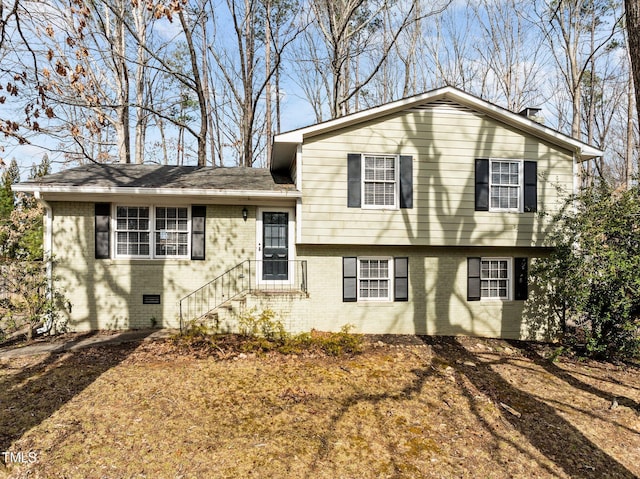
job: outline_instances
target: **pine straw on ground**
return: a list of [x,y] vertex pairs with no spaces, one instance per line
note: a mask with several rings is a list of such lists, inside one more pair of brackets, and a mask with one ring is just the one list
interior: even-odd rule
[[0,448],[9,464],[0,467],[0,476],[46,478],[282,478],[370,478],[457,477],[482,478],[533,477],[628,478],[640,476],[640,376],[636,367],[562,359],[554,363],[544,358],[544,349],[532,344],[464,338],[408,338],[394,338],[396,345],[370,338],[364,353],[351,357],[331,357],[315,353],[295,355],[241,353],[231,348],[205,351],[167,340],[95,348],[69,353],[0,361]]

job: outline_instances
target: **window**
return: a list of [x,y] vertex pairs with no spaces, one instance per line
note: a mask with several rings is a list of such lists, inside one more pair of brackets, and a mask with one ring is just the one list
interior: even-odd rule
[[490,210],[515,211],[520,211],[522,178],[521,177],[521,161],[514,161],[492,160],[490,163]]
[[408,301],[409,257],[384,258],[376,257],[343,257],[343,302],[368,301]]
[[347,158],[347,207],[354,208],[382,209],[413,208],[413,157],[405,155],[375,155],[356,153],[348,153]]
[[136,257],[141,256],[148,257],[150,250],[149,241],[150,237],[149,232],[149,207],[138,207],[118,206],[116,209],[116,255]]
[[360,299],[365,300],[389,300],[390,286],[390,259],[359,259],[358,284],[358,294]]
[[363,190],[364,206],[382,207],[386,206],[395,207],[396,203],[397,194],[396,190],[397,186],[397,156],[369,156],[365,155],[363,163]]
[[116,257],[147,258],[185,258],[189,256],[190,228],[189,207],[161,207],[139,206],[116,206],[115,231],[115,247]]
[[529,212],[537,212],[537,161],[492,159],[475,159],[475,211]]
[[481,258],[480,284],[481,298],[494,299],[509,299],[510,285],[511,280],[510,275],[511,268],[509,259]]
[[155,207],[156,216],[155,223],[155,254],[157,257],[176,256],[186,256],[188,253],[188,241],[189,237],[188,228],[188,209],[185,207]]
[[469,257],[467,261],[467,301],[492,300],[528,300],[528,258],[524,257],[517,258]]

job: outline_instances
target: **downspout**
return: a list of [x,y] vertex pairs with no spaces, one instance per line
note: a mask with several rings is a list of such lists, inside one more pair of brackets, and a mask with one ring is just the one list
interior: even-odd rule
[[577,210],[577,197],[580,192],[581,188],[581,179],[580,174],[582,163],[582,153],[580,149],[576,148],[573,153],[573,184],[572,207],[574,212],[578,211]]
[[[52,262],[53,240],[52,228],[53,226],[53,212],[50,204],[43,199],[39,191],[34,191],[34,196],[45,208],[46,215],[45,216],[44,232],[43,251],[43,261],[47,261],[46,272],[48,292],[47,293],[49,302],[53,302],[53,267]],[[43,325],[35,331],[38,334],[48,333],[52,328],[53,324],[53,314],[52,311],[48,318]]]
[[[303,159],[302,150],[302,143],[297,145],[296,152],[296,173],[295,184],[298,191],[302,192],[302,163]],[[296,203],[295,211],[296,231],[296,244],[302,243],[302,198],[297,198]]]
[[578,193],[578,189],[579,177],[578,179],[579,171],[579,166],[578,164],[580,156],[580,152],[577,148],[573,153],[573,192],[574,198]]

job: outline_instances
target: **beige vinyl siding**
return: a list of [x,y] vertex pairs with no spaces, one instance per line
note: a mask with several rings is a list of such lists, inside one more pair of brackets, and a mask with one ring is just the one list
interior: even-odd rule
[[[307,140],[303,143],[302,164],[303,179],[302,232],[301,243],[344,244],[360,244],[364,238],[373,239],[380,244],[418,245],[507,246],[529,246],[542,244],[547,220],[537,213],[475,212],[475,185],[474,170],[476,158],[494,158],[536,160],[538,165],[538,212],[554,212],[571,191],[573,183],[573,165],[572,154],[484,116],[443,106],[419,111],[409,111]],[[413,155],[413,209],[390,210],[347,208],[347,153],[392,154]]]

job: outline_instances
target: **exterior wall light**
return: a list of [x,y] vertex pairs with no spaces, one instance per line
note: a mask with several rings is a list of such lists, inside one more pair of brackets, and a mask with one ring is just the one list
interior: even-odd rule
[[246,207],[245,206],[242,210],[242,217],[245,222],[247,221],[248,217],[248,211]]

